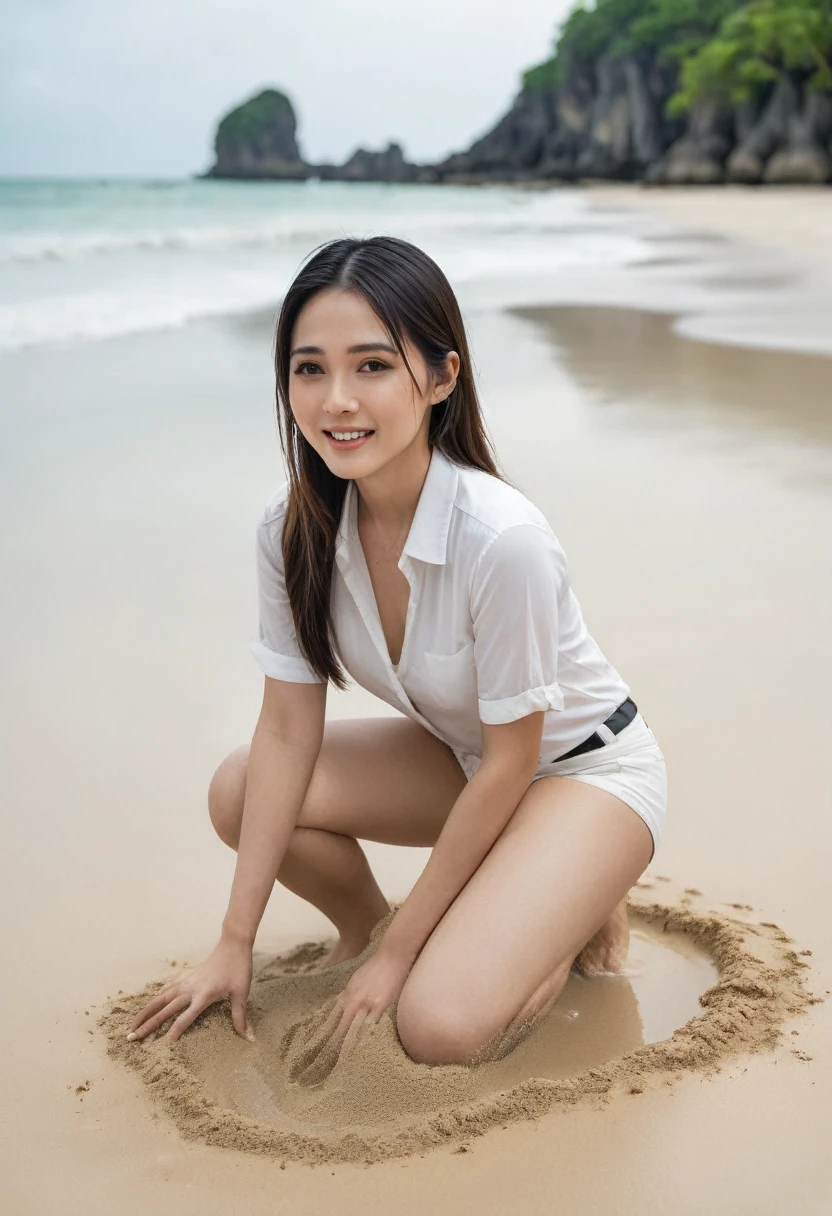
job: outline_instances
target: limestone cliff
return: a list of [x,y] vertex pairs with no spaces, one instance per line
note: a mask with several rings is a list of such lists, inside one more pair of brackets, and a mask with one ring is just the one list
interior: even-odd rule
[[441,181],[552,179],[567,181],[595,178],[675,184],[756,183],[823,183],[832,181],[832,94],[808,88],[797,74],[786,74],[772,87],[759,90],[750,102],[723,107],[707,99],[695,102],[686,116],[668,116],[666,108],[676,82],[664,66],[636,53],[624,56],[600,58],[590,71],[574,71],[556,88],[521,92],[504,118],[465,152],[453,155],[434,167]]
[[832,180],[832,0],[594,0],[591,7],[577,6],[560,29],[551,57],[525,74],[521,91],[504,119],[466,151],[450,157],[435,167],[441,180],[540,178],[571,180],[583,178],[641,179],[656,183],[783,182],[823,183]]

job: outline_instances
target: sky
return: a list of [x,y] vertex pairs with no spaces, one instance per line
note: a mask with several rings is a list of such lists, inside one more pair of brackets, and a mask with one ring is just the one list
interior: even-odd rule
[[126,4],[113,0],[0,0],[0,176],[185,176],[210,166],[214,131],[221,115],[266,86],[281,88],[289,94],[297,114],[301,155],[310,162],[342,161],[359,145],[377,149],[396,138],[411,161],[430,161],[466,147],[505,112],[519,88],[521,71],[548,56],[557,26],[572,6],[569,0],[513,0],[492,5],[486,0],[305,0],[147,0]]

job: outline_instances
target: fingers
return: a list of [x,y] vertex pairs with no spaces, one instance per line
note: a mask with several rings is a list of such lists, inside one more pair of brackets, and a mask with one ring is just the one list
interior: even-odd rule
[[172,999],[160,1010],[142,1024],[138,1030],[130,1032],[137,1039],[143,1039],[153,1032],[179,1010],[191,1004],[191,997],[185,993]]
[[169,1030],[163,1037],[165,1042],[173,1042],[177,1040],[207,1006],[206,1001],[194,998],[175,1021]]
[[359,1034],[367,1019],[368,1013],[366,1009],[361,1009],[355,1016],[345,1032],[338,1056],[338,1062],[342,1063],[350,1056],[356,1044]]
[[342,1019],[332,1037],[332,1041],[336,1044],[340,1043],[338,1058],[339,1064],[349,1058],[358,1043],[360,1035],[366,1029],[369,1033],[379,1023],[385,1011],[385,1007],[374,1009],[364,1007],[346,1013]]
[[139,1028],[146,1019],[150,1017],[170,1001],[173,993],[173,985],[168,985],[163,989],[149,1002],[144,1006],[134,1018],[130,1025],[129,1030],[130,1033],[137,1032]]
[[[358,1015],[358,1011],[353,1008],[346,1008],[335,1029],[330,1036],[330,1042],[340,1049],[349,1031],[351,1026]],[[337,1000],[336,1005],[343,1007],[343,1001]]]
[[250,1042],[254,1042],[254,1036],[247,1024],[246,1013],[246,1004],[245,1000],[241,1000],[239,996],[232,994],[230,998],[231,1004],[231,1009],[232,1023],[236,1032]]

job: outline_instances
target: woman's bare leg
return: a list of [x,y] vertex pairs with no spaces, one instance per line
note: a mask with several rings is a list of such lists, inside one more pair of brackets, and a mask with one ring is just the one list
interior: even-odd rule
[[607,921],[582,950],[575,961],[575,966],[583,975],[588,977],[610,971],[619,972],[626,964],[630,940],[628,913],[628,901],[626,895]]
[[[326,722],[323,743],[298,822],[276,877],[281,884],[322,911],[336,927],[340,939],[323,965],[328,966],[360,954],[367,944],[371,929],[390,909],[357,838],[404,845],[432,847],[466,779],[450,748],[417,724],[405,718],[354,719]],[[231,752],[214,773],[208,792],[209,814],[219,837],[233,849],[238,846],[245,794],[249,747],[245,744]]]
[[[326,722],[322,747],[298,822],[277,875],[278,882],[322,911],[337,929],[339,940],[323,966],[357,956],[366,947],[371,929],[389,909],[358,840],[432,848],[466,779],[450,748],[410,719],[388,717]],[[245,792],[249,746],[236,747],[219,766],[210,783],[208,801],[211,820],[221,839],[235,850],[238,846]],[[625,898],[582,953],[577,963],[588,975],[598,968],[613,969],[625,956],[629,937]]]
[[[296,827],[277,875],[277,881],[324,913],[334,923],[340,939],[324,962],[325,967],[349,958],[356,957],[366,946],[373,926],[389,911],[389,904],[378,886],[363,850],[354,838],[319,829]],[[225,843],[237,850],[240,829],[238,824],[229,831],[217,831]]]
[[487,856],[438,924],[410,971],[397,1004],[397,1031],[410,1057],[429,1064],[467,1063],[518,1024],[549,1009],[562,991],[572,964],[585,945],[610,920],[649,863],[654,844],[647,824],[626,804],[612,793],[555,774],[531,785]]

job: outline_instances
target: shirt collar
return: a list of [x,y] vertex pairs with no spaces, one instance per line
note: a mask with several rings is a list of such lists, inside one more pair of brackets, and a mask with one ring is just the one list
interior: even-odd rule
[[[424,562],[441,565],[446,562],[448,536],[457,490],[459,474],[457,467],[438,447],[434,447],[423,487],[402,553]],[[359,543],[357,528],[357,493],[354,481],[349,480],[336,539],[336,552],[348,551],[350,545]]]

